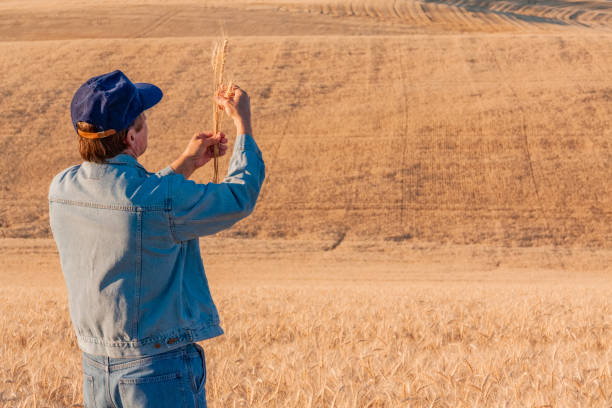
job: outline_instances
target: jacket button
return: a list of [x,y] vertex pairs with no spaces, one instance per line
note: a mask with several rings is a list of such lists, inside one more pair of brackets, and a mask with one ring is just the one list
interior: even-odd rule
[[158,349],[162,346],[158,343],[157,343],[153,345],[155,346],[154,347],[157,349]]

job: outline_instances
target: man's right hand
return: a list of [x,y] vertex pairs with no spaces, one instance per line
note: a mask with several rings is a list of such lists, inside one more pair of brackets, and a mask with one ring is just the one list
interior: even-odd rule
[[220,109],[223,109],[228,116],[233,119],[238,134],[248,134],[252,136],[251,120],[250,103],[250,99],[247,93],[241,89],[237,85],[233,85],[228,94],[226,86],[220,89],[218,94],[216,97],[216,101]]

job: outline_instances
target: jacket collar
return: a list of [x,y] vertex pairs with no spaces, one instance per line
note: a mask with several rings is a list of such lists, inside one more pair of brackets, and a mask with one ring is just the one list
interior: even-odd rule
[[91,169],[96,168],[102,168],[109,165],[123,165],[141,169],[147,173],[150,174],[135,158],[127,154],[119,154],[111,158],[106,159],[106,163],[100,164],[93,162],[88,161],[84,161],[80,164],[83,168],[87,168]]
[[137,160],[132,156],[127,154],[122,153],[115,156],[106,160],[107,163],[124,164],[129,164],[133,165],[138,164]]
[[141,168],[146,171],[146,169],[139,163],[138,163],[137,159],[130,155],[121,153],[115,156],[106,160],[107,164],[121,164],[128,165],[133,167],[137,167]]

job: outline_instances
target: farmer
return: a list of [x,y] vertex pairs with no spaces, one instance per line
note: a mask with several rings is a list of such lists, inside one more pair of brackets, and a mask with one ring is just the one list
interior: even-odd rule
[[85,407],[206,407],[205,388],[206,374],[204,350],[196,342],[223,334],[217,310],[210,293],[201,258],[198,237],[227,229],[253,211],[265,173],[261,153],[252,136],[249,96],[236,85],[226,97],[221,92],[215,101],[234,122],[237,132],[227,177],[219,184],[199,184],[188,180],[194,171],[211,160],[213,146],[217,145],[221,156],[227,151],[227,140],[223,134],[199,133],[192,137],[183,153],[167,167],[156,173],[149,173],[137,160],[147,149],[148,131],[145,112],[162,99],[162,91],[153,84],[133,83],[120,70],[88,79],[75,93],[71,105],[72,122],[78,136],[78,149],[84,162],[61,171],[51,182],[49,194],[50,225],[56,242],[67,287],[71,318],[82,357],[84,375],[83,390]]

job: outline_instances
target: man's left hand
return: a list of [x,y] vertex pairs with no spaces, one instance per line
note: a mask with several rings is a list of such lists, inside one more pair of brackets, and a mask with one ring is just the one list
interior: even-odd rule
[[193,172],[211,160],[214,156],[213,150],[215,145],[218,145],[219,152],[219,156],[223,156],[227,150],[227,139],[223,133],[219,133],[215,135],[211,133],[203,132],[202,133],[194,134],[185,150],[178,159],[174,161],[171,165],[175,172],[182,174],[188,179]]

